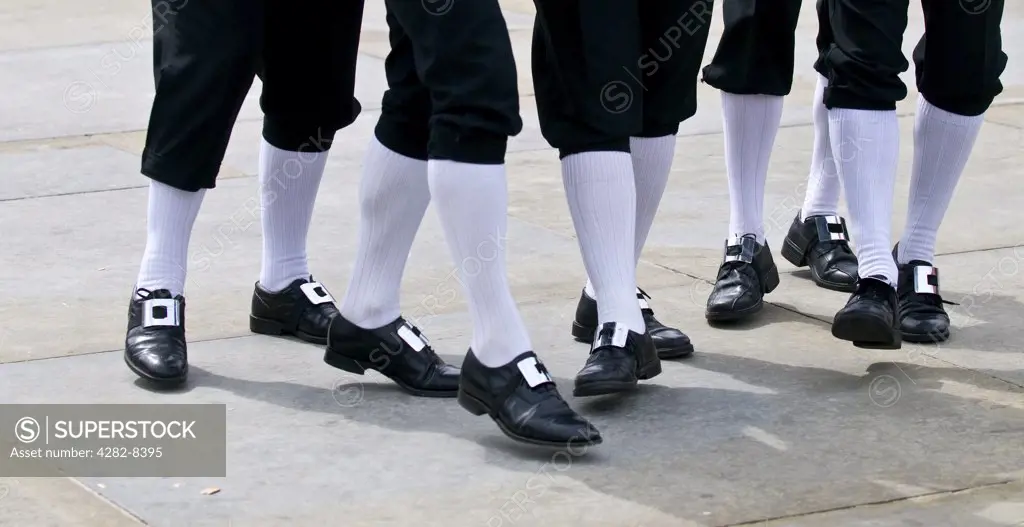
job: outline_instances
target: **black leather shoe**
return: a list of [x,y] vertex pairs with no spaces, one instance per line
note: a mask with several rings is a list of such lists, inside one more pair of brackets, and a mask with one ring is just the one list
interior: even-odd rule
[[128,367],[139,376],[155,384],[168,387],[179,385],[185,381],[188,373],[187,352],[185,336],[185,300],[181,295],[174,296],[166,289],[151,291],[144,289],[138,289],[133,294],[129,306],[129,317],[125,345],[124,359]]
[[715,284],[707,302],[706,319],[710,322],[732,322],[746,318],[760,311],[763,306],[763,296],[776,288],[779,283],[779,275],[767,242],[763,245],[759,244],[753,234],[748,234],[738,238],[734,237],[726,241],[725,253]]
[[860,279],[856,290],[851,296],[845,307],[836,314],[832,326],[832,334],[836,338],[853,342],[856,347],[872,349],[901,349],[901,339],[898,327],[899,315],[896,292],[886,281],[884,277],[870,277]]
[[611,322],[603,325],[592,346],[591,352],[585,365],[576,376],[573,395],[578,397],[602,395],[632,390],[637,387],[638,381],[652,378],[661,373],[662,368],[650,335],[634,333],[621,325]]
[[939,280],[938,269],[927,262],[915,260],[898,265],[899,275],[897,291],[899,306],[899,324],[902,337],[906,341],[916,343],[936,343],[948,340],[950,333],[950,320],[942,305],[946,303],[939,294]]
[[858,263],[855,255],[849,245],[849,236],[844,218],[837,216],[810,216],[801,222],[799,212],[792,224],[786,237],[781,252],[783,257],[797,267],[809,267],[812,279],[820,287],[837,291],[852,292],[856,289],[858,277]]
[[465,359],[458,394],[458,403],[474,415],[489,415],[505,435],[517,441],[544,446],[567,447],[596,445],[602,443],[602,437],[595,427],[571,408],[561,396],[548,371],[533,352],[523,353],[507,364],[496,368],[484,367],[470,349]]
[[270,335],[292,335],[304,341],[321,345],[326,344],[329,325],[331,321],[339,312],[334,303],[334,299],[321,283],[314,281],[311,276],[309,280],[301,279],[296,280],[280,292],[273,293],[266,290],[256,283],[251,303],[250,330],[255,333]]
[[331,320],[324,360],[327,364],[345,371],[361,375],[368,370],[377,371],[392,380],[401,388],[412,395],[427,397],[456,397],[459,384],[459,368],[446,363],[436,355],[425,336],[417,328],[400,317],[388,325],[371,330],[360,328],[339,314]]
[[[676,328],[666,326],[656,319],[654,313],[647,300],[651,298],[646,292],[638,288],[637,296],[645,323],[647,332],[651,337],[659,358],[666,360],[688,357],[693,354],[694,348],[688,336]],[[597,301],[587,295],[584,289],[578,303],[571,332],[575,340],[591,344],[597,331],[598,319]]]

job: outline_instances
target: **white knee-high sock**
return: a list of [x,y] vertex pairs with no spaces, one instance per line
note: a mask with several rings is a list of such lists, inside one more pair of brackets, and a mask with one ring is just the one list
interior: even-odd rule
[[[638,263],[666,188],[672,165],[676,143],[676,136],[653,137],[634,137],[630,140],[631,154],[636,192],[636,217],[635,258]],[[586,286],[586,294],[592,298],[596,297],[592,282],[588,279]]]
[[306,242],[315,202],[327,158],[327,152],[293,152],[280,149],[262,140],[259,161],[260,200],[262,212],[263,252],[260,280],[260,286],[269,291],[280,291],[297,279],[310,277],[307,258]]
[[726,163],[730,197],[730,234],[739,236],[753,232],[760,243],[764,242],[763,214],[765,185],[771,152],[780,125],[784,98],[780,96],[758,95],[741,95],[722,92]]
[[819,215],[837,215],[841,189],[841,185],[835,165],[830,142],[828,111],[823,102],[824,92],[829,82],[826,77],[819,75],[812,105],[812,115],[814,127],[814,140],[810,170],[804,202],[801,211],[800,219],[804,221],[807,217]]
[[632,162],[629,154],[620,152],[587,152],[568,156],[562,160],[562,175],[570,210],[584,262],[596,293],[598,312],[598,323],[616,322],[637,333],[643,333],[645,326],[636,296],[636,259],[635,255],[636,217],[636,193]]
[[366,329],[379,328],[397,319],[400,314],[400,290],[402,277],[414,239],[430,201],[426,161],[407,157],[390,150],[373,137],[367,150],[360,187],[360,219],[359,242],[355,264],[340,312],[347,320]]
[[966,165],[983,122],[984,115],[964,116],[947,112],[932,105],[922,96],[918,100],[915,130],[915,148],[907,220],[899,246],[898,257],[900,263],[918,260],[930,263],[934,262],[937,233],[961,175]]
[[676,144],[676,137],[673,135],[653,138],[632,137],[630,141],[631,149],[631,158],[634,176],[636,196],[636,215],[635,258],[638,262],[651,229],[667,184],[672,165]]
[[507,277],[506,250],[508,196],[504,165],[478,165],[445,160],[429,160],[428,165],[429,187],[445,233],[445,237],[466,294],[473,326],[471,348],[474,354],[485,366],[494,367],[505,365],[519,355],[532,349],[530,339],[510,290]]
[[897,269],[891,254],[891,235],[890,228],[895,180],[898,162],[899,140],[898,120],[895,111],[874,111],[836,108],[829,110],[830,140],[836,165],[846,196],[850,217],[850,228],[859,264],[859,274],[863,277],[882,276],[892,285],[896,285]]
[[184,294],[190,236],[205,194],[205,188],[195,192],[184,191],[151,179],[149,190],[147,221],[147,241],[137,280],[136,287],[150,290],[167,289],[174,295]]

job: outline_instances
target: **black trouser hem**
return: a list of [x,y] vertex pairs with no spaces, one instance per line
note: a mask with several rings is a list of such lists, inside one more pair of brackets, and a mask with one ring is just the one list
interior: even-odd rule
[[824,105],[829,109],[841,108],[846,109],[877,111],[895,111],[897,102],[888,100],[882,100],[860,96],[850,90],[836,89],[830,86],[825,89],[824,96]]
[[408,126],[388,120],[386,116],[382,116],[375,127],[374,134],[378,142],[390,150],[406,157],[423,161],[428,159],[427,145],[429,141],[429,130]]
[[[680,123],[664,123],[666,124],[646,125],[643,131],[634,137],[647,138],[655,138],[667,136],[674,136],[678,134]],[[692,116],[692,114],[686,117],[687,119]]]
[[755,85],[751,83],[736,83],[724,82],[724,75],[717,75],[708,71],[712,66],[708,65],[704,70],[701,82],[721,91],[724,92],[737,95],[748,95],[787,96],[791,93],[792,85],[792,78],[788,84],[782,85],[777,84],[773,86],[768,86],[768,84]]
[[351,123],[327,125],[266,116],[263,122],[263,138],[273,146],[282,150],[294,152],[325,152],[330,149],[337,131]]
[[590,152],[619,152],[630,153],[630,141],[627,136],[626,138],[622,138],[591,142],[585,145],[559,148],[559,158],[560,160],[571,155]]
[[167,161],[159,156],[144,149],[142,156],[141,173],[149,178],[177,189],[189,192],[196,192],[202,189],[210,189],[215,188],[217,176],[220,170],[220,161],[214,165],[202,166],[190,166],[186,163],[175,163]]
[[446,160],[464,163],[492,165],[504,164],[507,150],[508,136],[500,134],[489,133],[481,130],[477,130],[469,133],[438,123],[433,126],[427,148],[429,155],[429,159]]
[[971,117],[975,117],[983,114],[987,111],[994,99],[995,98],[981,98],[977,97],[966,100],[960,98],[936,96],[931,95],[922,91],[919,94],[933,106],[950,113],[962,116]]

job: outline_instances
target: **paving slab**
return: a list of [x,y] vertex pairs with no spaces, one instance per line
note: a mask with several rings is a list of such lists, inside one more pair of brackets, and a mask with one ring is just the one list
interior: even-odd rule
[[[191,240],[188,284],[192,379],[179,393],[152,393],[134,380],[121,361],[125,305],[144,245],[147,180],[137,174],[152,90],[149,6],[143,2],[108,0],[73,5],[64,0],[12,0],[0,8],[0,164],[0,400],[7,402],[224,403],[229,407],[228,478],[0,479],[0,525],[78,526],[167,525],[472,525],[719,526],[999,526],[1024,523],[1024,369],[1016,336],[1024,299],[1018,272],[1024,244],[1017,205],[1024,197],[1017,178],[1024,144],[1024,70],[1011,52],[1024,46],[1024,4],[1008,4],[1002,34],[1012,59],[1003,77],[1005,90],[991,111],[939,238],[939,264],[955,333],[943,346],[909,346],[894,352],[859,350],[830,338],[828,322],[846,295],[820,290],[779,257],[783,283],[754,322],[729,329],[709,328],[701,314],[721,253],[728,212],[719,93],[701,83],[698,114],[681,126],[669,188],[638,271],[662,320],[683,327],[699,351],[692,359],[665,364],[665,372],[631,397],[571,400],[605,433],[606,444],[583,452],[536,450],[511,444],[486,418],[473,418],[452,402],[404,397],[377,376],[357,377],[324,366],[320,347],[249,335],[245,317],[261,247],[255,176],[261,125],[256,80],[230,143],[217,188],[208,194]],[[584,275],[561,186],[557,157],[540,135],[528,63],[534,10],[531,0],[501,0],[517,59],[524,129],[509,145],[510,279],[537,348],[566,392],[588,349],[570,340],[568,330]],[[383,2],[369,2],[364,20],[357,94],[365,109],[355,124],[340,132],[329,161],[310,239],[311,268],[340,297],[344,292],[357,238],[357,188],[362,155],[379,111],[387,37]],[[815,81],[813,2],[804,2],[796,47],[797,74],[772,159],[764,215],[775,250],[802,199],[811,145],[810,103]],[[469,321],[434,211],[429,210],[405,274],[402,308],[428,331],[441,354],[457,364],[469,340]],[[911,94],[899,106],[903,144],[893,233],[902,229],[909,178],[914,102],[913,71],[905,73]],[[915,3],[903,47],[909,53],[924,27]],[[706,63],[721,32],[721,2],[716,2]],[[199,493],[210,485],[223,489],[211,497]]]
[[25,526],[40,527],[136,527],[145,524],[137,518],[115,506],[80,482],[69,478],[12,478],[0,477],[0,527],[21,527]]
[[[821,321],[771,307],[757,331],[721,331],[695,325],[691,331],[700,354],[691,360],[665,364],[665,372],[632,397],[572,400],[605,434],[607,443],[586,452],[553,452],[519,448],[501,436],[486,418],[472,418],[452,401],[415,399],[400,394],[378,377],[356,377],[322,365],[320,348],[281,339],[249,337],[194,343],[191,349],[193,377],[185,391],[169,395],[142,390],[122,365],[118,352],[0,366],[5,381],[0,397],[25,403],[72,402],[88,392],[91,401],[224,403],[229,406],[228,477],[205,479],[83,479],[92,490],[152,525],[270,524],[287,518],[304,525],[342,516],[358,524],[393,521],[416,509],[433,525],[481,525],[502,514],[515,515],[510,499],[536,498],[521,513],[561,524],[597,516],[588,506],[604,497],[657,526],[675,517],[695,525],[722,525],[896,499],[1007,481],[1005,474],[1024,468],[1024,451],[1015,440],[1024,426],[1024,390],[988,377],[962,378],[963,390],[988,390],[1000,394],[1013,404],[989,405],[945,390],[941,381],[950,373],[925,366],[892,365],[883,354],[837,347]],[[569,341],[568,314],[560,307],[574,300],[573,296],[523,307],[537,349],[561,385],[566,387],[586,356],[586,346]],[[429,330],[437,349],[455,363],[468,338],[463,313],[436,315]],[[680,299],[689,285],[663,289],[659,308],[669,320],[696,317],[699,308]],[[211,485],[223,490],[216,496],[202,496],[198,491]]]
[[804,517],[756,524],[765,527],[815,527],[823,525],[842,525],[852,527],[921,527],[947,525],[981,527],[1019,526],[1024,524],[1024,483],[1015,482],[1008,484],[999,484],[955,493],[941,493],[889,503],[862,507],[820,514],[809,515]]

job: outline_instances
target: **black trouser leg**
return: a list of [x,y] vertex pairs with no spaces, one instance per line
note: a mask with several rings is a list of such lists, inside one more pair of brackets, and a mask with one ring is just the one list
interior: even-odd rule
[[[386,0],[393,47],[386,63],[389,88],[384,100],[385,108],[378,126],[378,138],[389,148],[403,149],[417,158],[425,149],[429,158],[481,164],[503,164],[508,138],[521,132],[516,70],[507,28],[497,0],[481,0],[431,3],[429,11],[421,0]],[[398,127],[402,120],[423,117],[424,93],[429,94],[429,140],[425,147],[414,143],[425,128],[416,126],[403,138]]]
[[992,0],[978,3],[974,12],[966,3],[937,0],[922,0],[925,16],[925,34],[918,43],[913,55],[918,89],[928,102],[946,111],[960,115],[973,116],[983,114],[1003,88],[999,78],[1006,66],[1007,56],[1002,50],[1000,24],[1004,8],[1004,0]]
[[261,0],[228,0],[209,2],[152,0],[154,23],[154,68],[155,92],[142,159],[142,173],[157,181],[182,190],[193,191],[214,186],[233,126],[259,66],[259,53],[262,47],[265,3]]
[[349,125],[357,118],[361,108],[354,96],[356,64],[363,10],[363,0],[267,0],[267,14],[260,75],[264,83],[260,102],[265,115],[263,133],[265,140],[277,148],[289,151],[324,151],[329,148],[336,131]]
[[823,100],[827,107],[872,110],[895,110],[896,102],[906,97],[908,91],[899,76],[909,65],[901,50],[903,35],[907,25],[908,0],[875,0],[868,2],[860,0],[825,0],[818,5],[823,11],[819,18],[827,21],[831,30],[831,39],[819,39],[819,60],[814,67],[830,80]]
[[784,96],[790,92],[793,79],[795,44],[795,32],[799,15],[801,0],[724,0],[723,11],[725,24],[723,33],[713,60],[704,70],[704,82],[718,89],[732,94],[756,94]]

